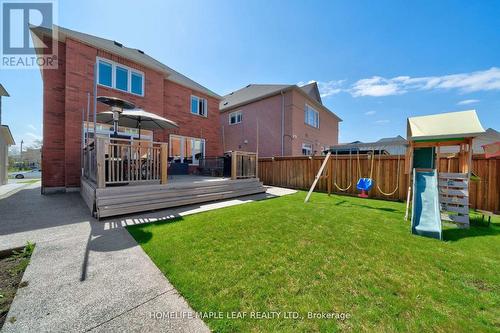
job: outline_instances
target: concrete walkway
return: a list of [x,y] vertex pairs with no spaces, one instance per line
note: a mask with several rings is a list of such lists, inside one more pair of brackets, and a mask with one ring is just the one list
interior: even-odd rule
[[[30,263],[22,279],[28,282],[26,287],[19,289],[10,310],[2,332],[9,332],[128,331],[169,332],[205,332],[209,329],[200,319],[192,318],[193,311],[135,241],[123,227],[128,224],[145,223],[161,219],[175,217],[271,197],[293,193],[289,190],[270,188],[268,193],[203,205],[190,206],[115,219],[110,219],[99,222],[91,218],[88,210],[78,193],[58,194],[46,196],[40,195],[39,183],[27,187],[12,195],[0,200],[0,250],[21,246],[28,241],[36,242],[36,247]],[[166,313],[175,313],[177,318],[169,319]],[[153,318],[160,313],[159,319]]]

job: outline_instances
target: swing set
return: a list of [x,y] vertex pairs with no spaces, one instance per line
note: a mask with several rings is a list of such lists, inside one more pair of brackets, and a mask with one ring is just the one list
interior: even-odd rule
[[[352,171],[354,150],[356,155],[357,169],[357,176],[356,189],[362,192],[358,193],[358,197],[364,198],[368,198],[368,192],[375,186],[377,190],[381,195],[389,197],[399,192],[401,161],[403,155],[406,153],[407,142],[403,139],[392,142],[357,143],[353,144],[335,146],[330,149],[326,155],[305,200],[306,203],[317,184],[320,178],[328,178],[338,192],[349,192],[353,186]],[[396,184],[394,188],[387,192],[381,188],[381,184],[382,155],[397,155],[397,165]],[[339,174],[341,169],[339,166],[339,155],[347,155],[347,151],[349,156],[347,164],[346,162],[348,184],[342,185],[339,179]],[[361,160],[360,155],[366,155],[369,160],[369,170],[365,178],[361,169]],[[327,165],[332,154],[334,159],[333,166],[332,179],[327,175],[328,171]],[[373,178],[376,155],[378,156],[376,175],[376,179]],[[330,182],[327,190],[330,195]]]

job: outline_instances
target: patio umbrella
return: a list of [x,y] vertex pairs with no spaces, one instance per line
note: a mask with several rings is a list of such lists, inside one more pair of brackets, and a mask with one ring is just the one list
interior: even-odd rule
[[112,119],[114,131],[114,134],[117,135],[117,130],[119,117],[121,113],[122,113],[124,109],[134,109],[135,105],[132,103],[115,97],[103,96],[98,96],[97,99],[98,102],[105,104],[111,107],[111,112],[113,116]]
[[[147,129],[171,129],[179,127],[175,122],[157,115],[153,113],[147,112],[142,109],[135,109],[131,110],[126,110],[121,113],[118,122],[120,126],[135,128],[139,128],[139,140],[142,133],[140,131],[142,128]],[[113,111],[106,111],[97,114],[97,121],[105,123],[113,123]]]

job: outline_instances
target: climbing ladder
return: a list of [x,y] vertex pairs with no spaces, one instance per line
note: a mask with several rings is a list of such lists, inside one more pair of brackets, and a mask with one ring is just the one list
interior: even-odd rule
[[439,173],[438,178],[439,200],[441,208],[441,220],[450,221],[457,224],[460,228],[469,228],[469,204],[468,200],[469,196],[468,186],[469,182],[467,173]]

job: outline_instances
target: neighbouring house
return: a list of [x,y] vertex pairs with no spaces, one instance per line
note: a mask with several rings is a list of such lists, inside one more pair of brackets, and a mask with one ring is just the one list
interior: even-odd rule
[[263,157],[320,154],[331,146],[338,143],[339,123],[341,119],[331,111],[323,105],[317,84],[314,82],[304,86],[269,84],[251,84],[241,89],[226,95],[220,103],[222,136],[224,150],[258,151],[259,155]]
[[[169,160],[195,166],[202,156],[220,156],[222,152],[219,113],[220,96],[196,82],[156,60],[141,50],[127,47],[118,42],[59,27],[57,31],[58,57],[58,69],[41,68],[43,83],[43,137],[42,158],[42,193],[69,189],[79,187],[82,170],[81,153],[83,131],[82,126],[82,110],[87,109],[88,93],[93,101],[94,76],[97,78],[97,96],[108,96],[117,97],[134,103],[137,107],[174,121],[180,126],[176,130],[155,130],[153,136],[155,141],[169,142]],[[30,29],[37,39],[48,45],[52,42],[52,29],[38,27]],[[103,105],[98,105],[98,113],[107,109]]]
[[21,160],[23,165],[26,166],[30,168],[39,168],[41,165],[41,148],[27,148],[26,150],[22,152],[22,155]]
[[15,142],[11,132],[8,126],[2,124],[2,97],[8,97],[9,95],[5,89],[0,83],[0,185],[6,184],[8,180],[8,150],[10,145],[15,145]]
[[355,154],[371,154],[373,151],[375,155],[379,154],[386,155],[404,155],[406,151],[408,145],[408,141],[401,136],[399,134],[398,136],[379,139],[378,141],[372,142],[367,142],[355,141],[350,143],[346,143],[340,144],[330,148],[330,151],[334,154],[342,155]]
[[[482,146],[485,145],[497,142],[500,142],[500,133],[496,130],[492,128],[487,128],[485,132],[473,138],[473,142],[472,146],[473,154],[484,154],[484,150]],[[443,153],[447,153],[454,154],[459,152],[458,147],[443,147],[441,151]]]

